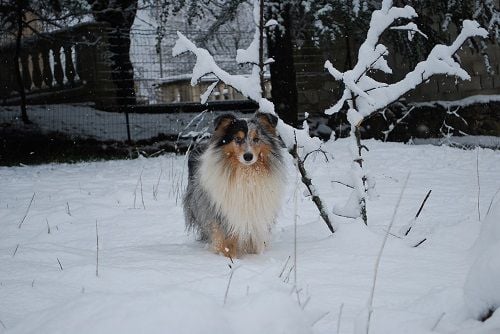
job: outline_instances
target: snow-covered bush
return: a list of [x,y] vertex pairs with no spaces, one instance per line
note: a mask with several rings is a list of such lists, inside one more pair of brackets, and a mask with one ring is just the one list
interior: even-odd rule
[[[334,78],[344,84],[344,91],[339,101],[325,111],[328,116],[340,111],[346,103],[348,107],[347,117],[351,127],[351,135],[353,139],[352,152],[353,159],[352,170],[352,183],[357,201],[349,200],[348,207],[357,202],[357,209],[365,224],[367,224],[366,201],[368,192],[373,185],[363,166],[362,150],[367,149],[361,142],[359,127],[365,118],[388,105],[427,80],[432,76],[437,74],[450,75],[465,80],[470,80],[469,74],[452,58],[467,39],[477,36],[485,38],[489,34],[474,21],[465,20],[461,31],[451,45],[435,45],[426,59],[417,64],[413,71],[409,72],[402,80],[392,83],[381,82],[376,80],[371,76],[374,71],[381,71],[390,75],[392,71],[385,57],[390,53],[385,45],[379,43],[381,34],[388,29],[407,30],[410,41],[417,33],[426,37],[413,22],[398,26],[392,25],[401,20],[411,20],[418,16],[412,6],[394,7],[392,0],[383,0],[381,9],[373,12],[366,38],[360,47],[358,53],[358,61],[352,69],[341,73],[327,60],[324,66]],[[352,212],[350,207],[344,210]]]

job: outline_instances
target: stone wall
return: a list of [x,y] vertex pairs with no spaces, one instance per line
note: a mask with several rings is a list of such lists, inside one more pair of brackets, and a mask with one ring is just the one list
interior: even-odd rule
[[[110,43],[108,37],[114,29],[103,23],[88,22],[51,32],[34,35],[23,38],[21,45],[19,67],[28,104],[51,104],[75,102],[94,102],[97,108],[113,110],[118,104],[118,90],[117,81],[112,78]],[[20,105],[19,84],[16,75],[15,43],[9,42],[0,46],[0,105]]]

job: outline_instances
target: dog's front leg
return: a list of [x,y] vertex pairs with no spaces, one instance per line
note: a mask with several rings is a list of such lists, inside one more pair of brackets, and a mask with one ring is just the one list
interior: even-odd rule
[[215,253],[221,254],[232,259],[232,258],[236,258],[239,256],[238,243],[238,238],[235,236],[227,236],[219,224],[215,223],[212,226],[212,230],[211,239],[212,247]]

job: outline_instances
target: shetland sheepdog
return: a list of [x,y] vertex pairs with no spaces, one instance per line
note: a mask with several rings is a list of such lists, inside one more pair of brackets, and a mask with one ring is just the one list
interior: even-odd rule
[[271,231],[281,204],[281,197],[285,182],[285,173],[281,151],[281,142],[276,132],[277,117],[268,113],[257,112],[251,119],[240,119],[230,114],[225,114],[215,119],[213,136],[206,143],[200,144],[190,152],[188,161],[189,179],[183,203],[186,225],[187,229],[196,232],[199,239],[210,244],[215,252],[233,258],[248,254],[257,254],[262,252],[269,241]]

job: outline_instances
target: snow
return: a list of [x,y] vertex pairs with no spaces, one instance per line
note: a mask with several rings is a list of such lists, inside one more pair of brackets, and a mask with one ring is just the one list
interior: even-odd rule
[[413,138],[412,143],[417,145],[422,144],[426,144],[441,145],[445,144],[450,146],[454,146],[464,148],[474,148],[478,146],[485,148],[489,148],[497,150],[500,149],[500,137],[488,136],[451,136],[444,138]]
[[482,223],[481,232],[475,244],[474,250],[478,254],[476,259],[469,272],[465,286],[465,301],[473,317],[481,317],[486,315],[490,310],[494,310],[500,307],[500,290],[499,286],[500,278],[500,257],[494,255],[500,254],[500,199],[497,199],[496,203],[492,205],[492,209],[487,215],[485,219]]
[[[246,300],[235,304],[226,309],[204,294],[186,290],[179,290],[172,292],[148,292],[139,295],[128,293],[120,294],[111,298],[102,294],[86,293],[60,310],[56,314],[51,310],[38,314],[35,318],[43,324],[39,327],[33,328],[29,323],[15,328],[11,333],[70,333],[163,333],[167,332],[184,334],[201,333],[270,333],[291,333],[304,334],[310,332],[308,324],[302,321],[301,310],[285,291],[280,292],[263,293],[250,297]],[[262,311],[273,308],[278,311],[271,313]],[[65,319],[62,325],[57,319]],[[298,321],[293,317],[298,315]]]
[[418,107],[431,107],[440,106],[447,109],[455,107],[465,107],[470,106],[476,104],[485,104],[495,102],[500,102],[500,95],[475,95],[460,100],[450,101],[441,101],[439,100],[435,101],[423,102],[411,103],[411,105]]
[[[444,146],[408,145],[370,141],[363,142],[371,149],[365,155],[365,165],[376,182],[378,195],[368,201],[369,227],[356,220],[339,218],[337,233],[331,235],[308,197],[298,197],[297,256],[297,282],[293,284],[294,200],[295,182],[288,182],[281,211],[268,249],[262,255],[249,255],[235,261],[231,271],[229,260],[213,253],[185,232],[180,197],[188,179],[185,156],[166,155],[150,159],[0,168],[0,333],[299,333],[336,333],[341,304],[340,333],[352,333],[363,326],[363,314],[370,294],[375,261],[408,172],[410,176],[381,259],[374,297],[370,333],[391,334],[449,333],[497,333],[500,328],[499,310],[485,322],[477,321],[479,312],[498,302],[500,287],[497,283],[500,265],[494,254],[498,254],[500,200],[491,201],[499,188],[500,152],[487,149],[468,151]],[[321,196],[328,204],[343,203],[351,190],[331,181],[351,170],[350,139],[327,142],[323,147],[335,157],[326,163],[321,154],[307,158],[306,165]],[[432,194],[408,237],[401,239],[394,236],[415,214],[429,188]],[[478,152],[481,189],[479,202],[483,220],[478,222],[476,160]],[[288,180],[293,180],[295,173],[292,159],[287,155]],[[99,274],[96,278],[96,221],[99,241]],[[412,247],[421,236],[427,240],[418,247]],[[298,194],[304,193],[300,182]],[[34,193],[33,204],[27,208]]]
[[[237,49],[236,60],[239,64],[249,63],[257,65],[259,62],[259,51],[260,37],[260,33],[259,29],[255,28],[254,35],[252,41],[247,49]],[[253,0],[253,18],[256,25],[260,20],[259,0]]]

